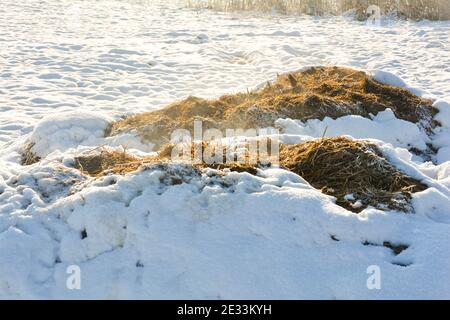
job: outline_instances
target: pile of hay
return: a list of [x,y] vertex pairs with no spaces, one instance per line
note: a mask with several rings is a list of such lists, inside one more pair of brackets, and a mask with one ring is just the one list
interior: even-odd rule
[[305,121],[311,119],[336,118],[348,115],[359,115],[365,118],[391,107],[397,118],[421,124],[429,133],[438,123],[433,120],[438,111],[432,106],[432,102],[421,98],[404,89],[378,83],[364,72],[342,67],[314,67],[304,71],[279,76],[274,83],[269,83],[259,91],[226,95],[214,100],[209,100],[193,97],[174,103],[162,109],[135,115],[112,124],[107,133],[109,135],[116,135],[123,132],[136,131],[143,141],[155,143],[158,147],[170,141],[170,134],[177,129],[188,129],[193,135],[193,125],[195,119],[203,121],[203,130],[215,128],[220,130],[238,128],[257,128],[273,126],[274,122],[280,118],[298,119]]
[[[317,67],[298,72],[279,76],[276,81],[257,91],[223,96],[213,101],[191,97],[158,110],[135,115],[114,123],[108,129],[105,135],[114,135],[125,132],[137,132],[143,141],[156,143],[158,156],[141,158],[122,151],[101,148],[76,156],[74,167],[86,174],[96,177],[109,174],[124,174],[135,171],[144,166],[173,162],[174,145],[168,144],[172,132],[179,129],[185,129],[193,133],[194,120],[203,120],[203,130],[211,128],[222,130],[229,129],[251,129],[272,126],[278,118],[288,118],[306,121],[310,119],[336,118],[347,115],[359,115],[367,118],[390,107],[398,118],[419,124],[429,133],[438,123],[433,120],[438,111],[433,107],[431,101],[420,98],[404,89],[378,83],[364,72],[341,67]],[[410,211],[411,193],[425,190],[426,186],[401,172],[385,159],[374,144],[339,137],[328,138],[296,145],[280,145],[279,165],[300,175],[316,188],[327,194],[335,196],[339,205],[358,213],[368,206],[405,211]],[[193,156],[195,148],[200,146],[202,150],[212,146],[211,141],[191,144],[186,154],[191,154],[191,167],[196,169],[211,168],[221,171],[225,169],[256,174],[263,165],[258,153],[256,162],[248,160],[256,158],[252,152],[244,150],[244,159],[229,159],[230,150],[218,144],[212,153],[221,151],[223,156],[216,162],[206,162]],[[23,164],[30,164],[40,160],[32,152],[32,145],[28,144],[23,153]]]
[[[210,100],[194,97],[189,97],[158,110],[134,115],[111,124],[105,132],[105,136],[112,136],[126,132],[137,133],[143,142],[153,142],[156,146],[156,151],[169,142],[174,131],[181,129],[188,130],[193,137],[194,120],[202,120],[202,130],[218,129],[225,133],[225,129],[253,129],[273,126],[278,118],[287,118],[305,121],[310,119],[337,118],[348,115],[359,115],[367,118],[390,107],[398,118],[419,124],[429,135],[439,123],[433,119],[438,112],[432,105],[431,101],[419,97],[404,89],[381,84],[362,71],[339,67],[314,67],[303,71],[282,75],[258,91],[224,95],[218,99]],[[41,159],[32,152],[32,144],[28,144],[22,152],[22,164],[26,165],[33,164]],[[430,145],[430,152],[436,151]],[[410,150],[420,154],[420,150]]]
[[338,204],[354,212],[359,212],[368,206],[372,206],[381,209],[389,209],[407,212],[412,210],[409,204],[412,193],[425,190],[427,186],[401,172],[386,160],[376,146],[370,143],[352,140],[342,137],[326,138],[295,145],[281,145],[280,150],[280,164],[287,169],[300,175],[312,185],[326,194],[336,197]]

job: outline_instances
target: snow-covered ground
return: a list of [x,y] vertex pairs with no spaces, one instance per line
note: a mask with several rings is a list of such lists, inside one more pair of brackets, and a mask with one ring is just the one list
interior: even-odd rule
[[[0,8],[0,298],[323,298],[327,299],[370,298],[450,298],[450,22],[407,22],[383,21],[381,26],[370,27],[346,17],[295,17],[240,15],[186,9],[176,1],[23,1],[1,0]],[[370,208],[357,215],[335,205],[333,199],[312,188],[300,176],[278,169],[262,170],[257,177],[244,173],[230,173],[223,177],[216,177],[210,169],[201,173],[176,163],[168,168],[152,168],[122,177],[114,176],[93,180],[68,167],[77,151],[102,145],[124,145],[145,152],[149,149],[132,136],[102,138],[102,132],[109,122],[123,115],[157,108],[188,95],[213,97],[254,87],[280,73],[311,65],[346,65],[374,73],[379,80],[408,88],[438,100],[435,105],[441,110],[437,117],[443,125],[431,139],[414,124],[397,119],[389,109],[370,120],[358,116],[302,122],[281,118],[277,123],[285,129],[283,138],[298,141],[321,136],[327,126],[327,135],[349,134],[355,138],[375,138],[386,156],[401,169],[431,187],[413,198],[415,214],[384,212]],[[20,166],[20,148],[31,139],[35,144],[35,152],[47,158],[32,166]],[[404,148],[412,146],[423,150],[429,142],[440,149],[433,164],[413,156]],[[79,266],[81,273],[81,290],[70,290],[66,285],[68,266]],[[367,286],[369,266],[377,266],[381,273],[381,289],[370,290]],[[387,241],[410,246],[397,256],[382,244]],[[186,183],[173,185],[167,181],[178,175]]]

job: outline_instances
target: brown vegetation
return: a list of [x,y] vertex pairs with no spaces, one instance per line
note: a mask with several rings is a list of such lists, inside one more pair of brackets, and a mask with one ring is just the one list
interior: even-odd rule
[[437,112],[430,101],[418,97],[404,89],[380,84],[363,72],[347,68],[333,67],[316,67],[303,71],[279,76],[274,83],[269,83],[259,91],[226,95],[214,100],[209,100],[193,97],[174,103],[162,109],[135,115],[112,124],[108,134],[113,135],[123,132],[136,131],[142,140],[155,143],[158,148],[169,141],[171,133],[177,129],[186,129],[192,133],[194,120],[203,120],[203,130],[210,128],[225,129],[241,128],[245,129],[272,126],[278,118],[287,118],[305,120],[311,119],[336,118],[347,115],[358,115],[366,117],[391,107],[397,118],[421,124],[429,133],[437,123],[432,119]]
[[119,174],[124,174],[135,171],[141,166],[146,159],[139,158],[124,151],[109,150],[105,148],[98,148],[75,157],[74,167],[84,173],[93,176],[102,176],[110,173]]
[[[132,155],[125,151],[110,150],[105,148],[98,148],[75,157],[74,167],[87,175],[95,177],[103,176],[111,174],[117,174],[122,175],[139,170],[142,166],[155,165],[172,161],[171,154],[174,145],[170,144],[165,146],[156,156],[140,157]],[[255,175],[257,172],[257,167],[248,163],[241,163],[237,161],[225,162],[226,161],[208,164],[204,160],[196,161],[188,161],[185,159],[187,163],[191,162],[194,167],[199,169],[208,167],[219,170],[228,169],[231,171],[244,172],[248,172]],[[204,141],[201,145],[202,151],[209,146]],[[195,144],[190,145],[193,160]]]
[[[311,119],[336,118],[347,115],[357,115],[368,117],[390,107],[398,118],[417,123],[430,134],[437,123],[433,119],[437,111],[429,101],[416,96],[404,89],[381,84],[377,82],[362,71],[336,67],[316,67],[299,72],[282,75],[258,91],[223,96],[214,100],[191,97],[156,111],[148,112],[129,117],[112,124],[107,133],[111,135],[132,131],[137,133],[143,141],[155,143],[158,151],[157,156],[143,158],[131,155],[125,151],[116,151],[104,148],[98,148],[75,157],[74,167],[86,174],[96,177],[109,174],[125,174],[145,167],[166,164],[173,160],[174,145],[168,143],[171,133],[178,129],[187,129],[192,135],[194,119],[203,120],[203,130],[213,128],[221,130],[230,129],[243,129],[273,126],[275,121],[280,118],[307,120]],[[409,203],[412,193],[424,190],[426,186],[401,172],[389,163],[374,144],[342,137],[326,138],[295,145],[280,145],[279,165],[301,176],[317,189],[336,198],[339,205],[357,213],[368,206],[391,210],[411,211]],[[194,160],[188,165],[195,170],[207,168],[245,172],[255,175],[263,165],[258,152],[257,156],[244,145],[244,161],[225,146],[203,141],[187,145],[189,158]],[[217,161],[210,162],[193,156],[199,146],[203,152],[207,148],[211,155],[221,151]],[[40,159],[32,153],[30,143],[23,152],[23,164],[32,164]]]
[[419,19],[446,20],[450,19],[450,8],[448,0],[263,0],[259,1],[249,0],[205,0],[187,0],[188,6],[196,8],[204,8],[206,3],[207,8],[220,11],[246,11],[267,12],[271,13],[275,9],[276,13],[290,15],[295,14],[320,15],[324,15],[328,14],[337,15],[352,9],[356,10],[360,18],[366,18],[366,14],[367,8],[371,5],[377,5],[384,14],[394,12],[399,16],[411,19]]
[[24,148],[21,154],[21,163],[24,165],[30,165],[40,161],[41,159],[40,157],[35,154],[32,150],[34,143],[28,143]]
[[[425,185],[401,172],[387,161],[375,145],[365,142],[355,141],[342,137],[337,137],[312,141],[297,145],[282,145],[280,149],[280,165],[300,175],[313,186],[325,193],[336,197],[339,205],[354,211],[360,211],[370,205],[379,208],[386,208],[403,211],[409,211],[408,204],[412,193],[422,191],[426,189]],[[347,195],[352,195],[352,200],[348,199]],[[355,207],[355,202],[359,200],[359,205]]]
[[[426,189],[425,185],[401,172],[387,161],[375,145],[365,142],[352,140],[342,137],[326,138],[295,145],[280,145],[280,166],[301,176],[313,186],[326,194],[336,197],[337,204],[358,213],[369,205],[381,209],[392,209],[406,212],[411,210],[409,203],[412,193],[422,191]],[[166,145],[156,157],[139,158],[122,152],[99,150],[77,157],[75,167],[92,176],[99,176],[109,174],[124,174],[135,171],[145,165],[154,165],[170,161],[173,145]],[[260,165],[254,165],[244,162],[208,163],[202,161],[191,164],[195,168],[211,168],[219,170],[227,169],[231,171],[246,172],[256,175]],[[207,148],[207,144],[203,142],[200,147]],[[351,194],[353,199],[346,197]],[[193,143],[191,151],[196,146]],[[359,201],[360,205],[355,205]]]
[[360,17],[366,17],[366,10],[371,5],[379,6],[383,14],[391,12],[396,12],[398,16],[410,19],[419,19],[442,20],[450,19],[450,8],[448,0],[340,0],[341,4],[341,10],[344,12],[351,9],[355,9]]

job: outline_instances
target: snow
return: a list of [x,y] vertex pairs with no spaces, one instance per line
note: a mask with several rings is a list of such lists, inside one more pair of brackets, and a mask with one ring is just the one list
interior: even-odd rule
[[[348,135],[360,139],[377,139],[394,145],[394,146],[406,148],[415,147],[420,150],[424,150],[427,148],[426,143],[430,141],[424,132],[422,132],[416,124],[396,118],[391,108],[379,113],[371,119],[353,115],[341,117],[335,120],[328,117],[321,121],[316,119],[309,120],[304,123],[302,121],[289,119],[280,119],[275,123],[282,129],[283,133],[290,135],[301,135],[316,138],[324,136],[329,137],[344,135]],[[396,130],[389,130],[392,128],[396,128]]]
[[[3,0],[0,7],[0,131],[0,298],[56,298],[245,299],[312,299],[450,299],[450,62],[448,38],[450,22],[390,22],[371,28],[348,17],[289,17],[228,14],[182,8],[177,1],[154,1],[146,5],[133,1],[72,1],[68,3],[51,0],[22,2]],[[278,119],[282,141],[299,142],[323,136],[347,135],[355,139],[370,138],[396,167],[431,187],[413,196],[414,215],[368,208],[357,215],[335,204],[335,199],[321,193],[296,174],[277,168],[259,170],[257,177],[247,173],[227,172],[222,176],[212,169],[196,170],[183,163],[147,167],[129,175],[89,178],[68,167],[76,153],[102,146],[122,147],[141,155],[152,151],[152,144],[144,144],[132,133],[105,138],[103,134],[109,123],[123,115],[153,109],[192,94],[208,97],[252,88],[282,73],[313,65],[344,65],[371,72],[377,80],[402,87],[435,99],[435,107],[440,111],[436,118],[442,125],[430,138],[415,124],[396,118],[390,109],[368,118],[353,116],[302,122],[290,119]],[[20,165],[20,150],[29,142],[34,152],[45,159],[28,167]],[[376,265],[381,269],[381,290],[367,289],[368,267]],[[77,265],[81,272],[81,290],[66,287],[69,266]],[[440,149],[431,162],[411,154],[407,148],[426,150],[429,142]],[[409,247],[397,255],[382,245],[386,242]]]
[[[448,220],[449,196],[432,189],[416,195],[418,214],[408,216],[393,212],[384,213],[369,208],[359,216],[333,204],[333,199],[314,189],[296,175],[277,169],[262,171],[259,177],[243,173],[229,173],[223,177],[215,176],[213,169],[200,173],[175,163],[171,168],[149,168],[137,174],[114,178],[117,182],[98,181],[76,194],[60,198],[47,207],[30,207],[25,211],[29,219],[13,216],[0,234],[2,249],[2,269],[15,271],[3,273],[2,282],[9,289],[2,295],[25,298],[49,297],[72,298],[82,297],[95,298],[271,298],[326,298],[330,299],[367,298],[448,298],[448,267]],[[70,291],[65,288],[65,267],[78,264],[83,272],[82,291]],[[366,267],[379,264],[383,271],[383,292],[376,292],[366,289]],[[388,240],[394,243],[405,243],[411,246],[397,257],[386,248],[362,245],[366,241],[379,245]],[[179,174],[187,183],[172,185],[160,182],[160,177]],[[415,290],[425,283],[434,290],[425,292]],[[48,292],[42,293],[42,283],[49,285]],[[408,267],[397,266],[399,262],[413,264]],[[433,205],[442,208],[429,213]],[[331,234],[338,238],[339,242],[331,240]],[[7,282],[15,277],[22,281]],[[81,234],[84,230],[87,236],[83,239]]]
[[418,95],[419,96],[423,96],[423,91],[419,89],[408,86],[404,80],[395,74],[393,73],[382,70],[374,70],[372,73],[373,78],[377,81],[382,83],[385,84],[389,85],[406,89],[414,94]]
[[375,70],[372,75],[375,80],[388,85],[404,88],[408,87],[407,86],[403,79],[392,73],[381,70]]
[[44,118],[36,124],[35,128],[32,133],[30,139],[32,145],[32,150],[38,157],[45,157],[56,150],[63,152],[68,149],[80,146],[95,146],[99,143],[98,139],[105,136],[104,132],[112,119],[98,114],[83,112],[72,112],[53,115]]
[[450,148],[449,144],[450,126],[450,101],[450,97],[445,100],[438,100],[433,104],[439,111],[435,119],[441,123],[441,127],[436,133],[433,142],[439,149],[436,158],[438,163],[443,163],[450,160]]

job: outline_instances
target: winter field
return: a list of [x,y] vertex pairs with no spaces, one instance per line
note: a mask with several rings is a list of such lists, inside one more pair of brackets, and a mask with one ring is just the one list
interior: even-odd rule
[[[331,16],[281,15],[277,13],[225,12],[187,7],[186,1],[111,1],[1,0],[0,5],[0,299],[426,299],[450,299],[450,21],[408,21],[384,16],[379,24],[369,25],[350,15]],[[258,168],[256,173],[193,167],[181,162],[143,167],[136,171],[93,176],[76,167],[78,155],[95,149],[118,150],[136,157],[153,156],[156,144],[142,138],[136,129],[107,135],[110,126],[125,117],[157,109],[190,96],[212,98],[259,89],[280,75],[298,70],[307,72],[309,66],[344,66],[364,71],[379,83],[399,87],[432,102],[436,125],[427,131],[424,123],[405,120],[389,108],[371,116],[354,115],[304,120],[281,118],[273,122],[280,131],[272,136],[286,144],[316,141],[327,137],[348,136],[350,140],[370,139],[392,166],[422,184],[425,190],[411,194],[409,212],[370,205],[357,213],[337,204],[337,200],[298,174],[281,167]],[[355,210],[362,204],[350,194],[346,198]]]

